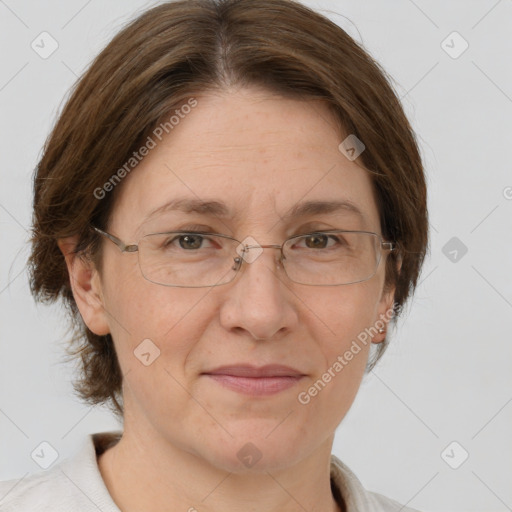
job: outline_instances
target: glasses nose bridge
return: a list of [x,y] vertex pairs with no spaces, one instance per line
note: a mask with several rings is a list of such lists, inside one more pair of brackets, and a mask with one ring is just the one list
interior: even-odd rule
[[246,247],[251,248],[253,247],[256,248],[269,248],[282,249],[283,245],[273,244],[268,244],[266,245],[250,245]]
[[283,254],[283,250],[284,244],[279,245],[277,244],[268,244],[264,245],[258,244],[254,244],[250,245],[247,244],[243,246],[243,250],[245,251],[253,248],[258,249],[270,248],[279,249],[281,253],[282,256]]
[[[250,250],[248,249],[258,249],[271,248],[280,250],[280,256],[278,264],[282,264],[282,260],[284,259],[284,255],[283,248],[285,244],[277,245],[279,244],[267,244],[261,245],[263,244],[243,244],[242,250],[243,255],[244,254]],[[241,265],[242,261],[246,261],[246,259],[242,254],[240,258],[235,258],[237,265],[236,270],[240,270]]]

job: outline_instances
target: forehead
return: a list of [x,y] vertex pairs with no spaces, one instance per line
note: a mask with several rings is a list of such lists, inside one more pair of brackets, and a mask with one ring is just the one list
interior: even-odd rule
[[[278,220],[337,211],[339,215],[358,215],[365,228],[377,228],[379,223],[372,184],[368,172],[355,162],[348,160],[338,147],[347,134],[342,134],[327,107],[319,101],[300,101],[282,97],[257,89],[245,89],[197,96],[197,106],[175,125],[124,180],[113,214],[113,223],[124,231],[132,233],[159,216],[179,213],[218,217],[237,222],[274,223]],[[332,203],[328,207],[317,206],[320,202]]]

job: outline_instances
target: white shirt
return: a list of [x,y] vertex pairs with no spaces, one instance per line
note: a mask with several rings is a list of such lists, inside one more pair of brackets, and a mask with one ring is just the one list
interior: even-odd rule
[[[97,456],[119,440],[122,431],[112,431],[88,435],[76,454],[45,470],[30,474],[22,478],[0,482],[0,512],[121,512],[110,495],[99,470]],[[419,512],[409,508],[403,508],[399,503],[376,493],[366,491],[355,475],[335,456],[331,454],[331,483],[335,497],[337,489],[344,499],[347,512]]]

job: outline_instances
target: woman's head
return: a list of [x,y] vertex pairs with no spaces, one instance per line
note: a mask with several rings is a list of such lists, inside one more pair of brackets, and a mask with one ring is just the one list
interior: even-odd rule
[[[141,430],[153,428],[177,444],[231,467],[233,451],[222,448],[254,438],[264,453],[282,461],[301,438],[303,456],[332,432],[352,404],[366,365],[370,343],[352,343],[391,309],[403,306],[415,286],[427,246],[426,191],[422,165],[413,132],[381,68],[337,26],[299,4],[288,0],[188,1],[165,3],[143,14],[113,39],[78,83],[47,142],[35,179],[33,252],[30,260],[34,295],[50,301],[62,296],[75,320],[77,351],[83,362],[83,377],[77,389],[91,402],[113,401],[120,412],[122,382],[125,408]],[[251,235],[260,245],[279,244],[296,233],[334,229],[369,231],[398,244],[396,251],[384,252],[375,276],[363,282],[339,286],[306,286],[287,280],[274,249],[266,249],[251,263],[246,262],[233,282],[213,288],[165,287],[143,278],[136,253],[123,252],[92,229],[93,225],[132,245],[148,233],[171,230],[213,231],[242,240]],[[276,395],[254,398],[229,389],[205,375],[218,367],[244,363],[260,366],[280,363],[304,373],[300,383]],[[221,200],[232,214],[223,217],[211,209],[189,214],[170,210],[148,217],[151,211],[175,199]],[[362,216],[345,207],[335,212],[291,217],[284,215],[304,201],[346,201],[359,208]],[[338,147],[349,136],[363,142],[365,148],[356,160]],[[374,329],[371,338],[382,354],[388,340]],[[293,409],[294,426],[285,422],[267,439],[269,431]]]

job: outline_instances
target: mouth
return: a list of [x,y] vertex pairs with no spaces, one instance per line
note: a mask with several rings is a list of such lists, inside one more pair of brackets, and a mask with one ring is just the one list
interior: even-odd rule
[[257,396],[266,396],[275,394],[286,390],[296,385],[306,375],[296,369],[290,367],[279,365],[269,365],[261,367],[257,367],[249,365],[238,365],[234,366],[227,366],[208,371],[202,374],[222,386],[236,392],[248,395]]

